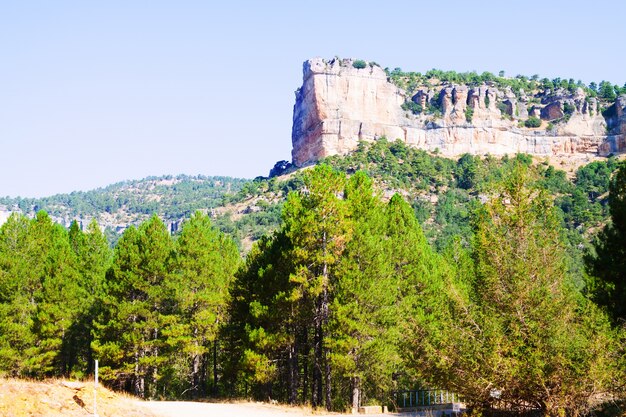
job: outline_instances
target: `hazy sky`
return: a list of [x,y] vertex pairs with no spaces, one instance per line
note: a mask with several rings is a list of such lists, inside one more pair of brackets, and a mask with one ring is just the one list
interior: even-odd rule
[[422,72],[432,68],[461,71],[485,71],[579,79],[587,83],[605,79],[622,86],[626,81],[625,2],[619,1],[416,1],[304,1],[170,1],[0,0],[0,195],[34,197],[101,187],[117,181],[166,174],[196,174],[247,177],[266,175],[276,161],[290,158],[294,92],[301,84],[302,62],[311,57],[352,57],[375,61],[384,66]]

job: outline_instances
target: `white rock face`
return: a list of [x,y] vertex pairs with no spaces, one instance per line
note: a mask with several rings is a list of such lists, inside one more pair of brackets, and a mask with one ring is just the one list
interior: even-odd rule
[[[330,155],[345,154],[356,149],[359,141],[372,141],[384,136],[391,141],[399,139],[408,144],[430,151],[437,149],[444,156],[458,156],[464,153],[502,155],[520,152],[546,156],[566,156],[585,158],[591,155],[602,155],[626,150],[626,141],[623,130],[617,129],[619,134],[606,136],[606,121],[597,111],[594,101],[576,97],[575,110],[568,121],[556,130],[518,128],[519,117],[527,118],[531,108],[525,103],[520,103],[510,91],[502,91],[487,85],[471,88],[461,85],[436,90],[434,94],[439,97],[443,113],[441,118],[435,119],[427,115],[416,116],[402,109],[402,104],[410,98],[407,93],[388,81],[385,71],[377,65],[369,65],[361,69],[353,68],[353,61],[334,59],[330,61],[317,58],[305,61],[303,68],[303,85],[296,93],[292,128],[293,162],[296,166],[303,166]],[[422,89],[412,99],[423,106],[428,95],[433,93]],[[466,107],[471,107],[473,112],[471,122],[466,121]],[[498,99],[506,105],[504,116],[496,105]],[[624,114],[617,112],[620,120]]]
[[388,81],[384,70],[377,66],[356,69],[350,64],[344,67],[339,61],[329,64],[321,59],[315,59],[304,62],[304,84],[297,93],[293,119],[292,138],[294,149],[292,155],[296,165],[302,165],[330,155],[343,154],[355,149],[359,140],[373,140],[381,136],[394,137],[404,136],[400,123],[403,116],[401,106],[405,99],[404,93]]

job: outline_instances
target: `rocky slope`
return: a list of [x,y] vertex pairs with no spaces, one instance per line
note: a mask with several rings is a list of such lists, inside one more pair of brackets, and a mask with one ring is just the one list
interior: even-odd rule
[[[491,81],[468,83],[443,82],[431,78],[406,90],[393,83],[388,73],[376,64],[350,60],[314,58],[305,62],[303,68],[303,86],[297,90],[293,118],[292,141],[292,158],[295,166],[303,166],[330,155],[345,154],[355,149],[361,140],[371,141],[383,136],[392,141],[398,139],[407,144],[431,151],[439,150],[444,156],[457,156],[464,153],[501,155],[522,152],[534,155],[584,158],[597,155],[602,156],[626,150],[626,96],[618,97],[614,103],[601,103],[582,88],[566,89],[562,88],[544,89],[538,82],[532,91],[514,90]],[[530,128],[529,118],[541,124]]]

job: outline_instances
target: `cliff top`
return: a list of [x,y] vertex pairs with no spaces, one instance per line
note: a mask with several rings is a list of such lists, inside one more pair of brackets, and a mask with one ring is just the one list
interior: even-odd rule
[[587,158],[592,155],[604,156],[626,150],[626,88],[604,81],[587,85],[580,80],[555,78],[551,80],[537,75],[508,77],[501,72],[497,75],[487,72],[458,72],[433,69],[424,73],[385,68],[374,62],[336,57],[329,60],[318,58],[307,60],[303,66],[303,85],[296,91],[292,135],[292,156],[295,166],[302,166],[334,154],[345,154],[354,150],[359,141],[371,141],[384,137],[392,141],[398,139],[407,144],[431,151],[439,150],[446,156],[459,156],[465,153],[498,155],[524,153],[546,157]]

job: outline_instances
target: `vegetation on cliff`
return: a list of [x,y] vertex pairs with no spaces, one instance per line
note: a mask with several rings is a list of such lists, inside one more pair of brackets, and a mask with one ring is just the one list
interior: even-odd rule
[[547,91],[554,91],[560,89],[574,93],[579,87],[590,97],[596,97],[611,102],[618,96],[626,93],[626,84],[620,87],[604,80],[599,83],[593,82],[586,86],[581,80],[555,78],[551,80],[547,78],[541,78],[537,75],[530,76],[518,75],[514,77],[505,77],[502,72],[498,75],[488,72],[483,72],[479,74],[475,71],[467,72],[445,71],[437,69],[431,69],[424,73],[416,72],[404,72],[401,68],[385,69],[390,81],[410,94],[414,92],[420,87],[437,85],[441,83],[462,84],[473,86],[484,84],[490,84],[500,88],[510,88],[518,97],[522,92]]
[[[535,129],[542,126],[541,119],[549,122],[545,127],[550,133],[555,133],[555,127],[568,123],[574,114],[585,115],[588,119],[600,115],[605,119],[609,132],[615,123],[612,119],[615,115],[615,102],[618,97],[626,94],[626,86],[614,85],[607,81],[593,82],[588,85],[579,80],[555,78],[551,80],[546,78],[540,79],[538,75],[507,77],[502,72],[497,76],[489,72],[466,72],[462,73],[432,69],[423,74],[418,72],[403,72],[399,67],[393,70],[385,69],[388,80],[406,92],[406,99],[401,108],[417,116],[425,115],[424,121],[435,121],[445,115],[450,106],[450,100],[458,107],[466,112],[465,117],[468,124],[473,122],[473,113],[478,109],[491,109],[490,118],[499,114],[502,119],[518,120],[518,127]],[[458,104],[459,97],[463,102]]]

